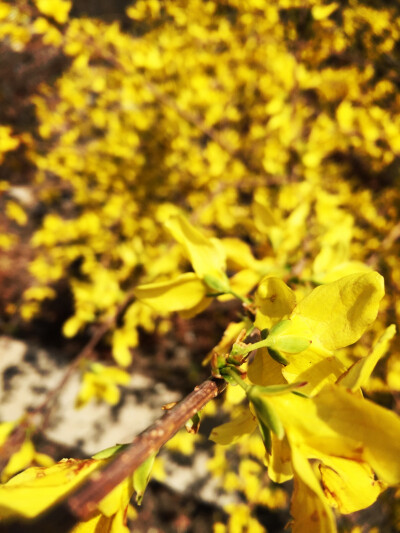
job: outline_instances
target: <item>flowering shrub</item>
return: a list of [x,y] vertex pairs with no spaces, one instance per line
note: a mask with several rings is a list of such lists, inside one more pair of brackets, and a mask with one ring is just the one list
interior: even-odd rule
[[[398,93],[399,7],[358,0],[345,4],[317,0],[262,2],[255,0],[200,1],[138,0],[127,9],[130,28],[89,18],[70,18],[71,1],[19,0],[12,5],[0,2],[0,32],[6,47],[18,54],[35,42],[64,56],[64,69],[54,83],[41,82],[31,99],[36,121],[29,132],[13,131],[11,123],[0,126],[0,162],[8,170],[9,155],[21,145],[35,172],[34,194],[44,211],[43,220],[32,231],[30,244],[34,257],[28,269],[36,282],[25,291],[20,316],[29,322],[40,310],[42,303],[56,295],[55,282],[65,279],[75,300],[73,314],[64,322],[63,333],[69,339],[93,325],[105,325],[116,367],[85,361],[81,366],[83,387],[76,401],[77,407],[95,398],[114,403],[119,399],[118,385],[126,382],[140,330],[166,332],[173,311],[188,319],[207,309],[211,302],[240,301],[243,315],[228,326],[224,336],[207,359],[215,375],[230,382],[223,407],[233,419],[210,434],[217,445],[209,467],[225,489],[244,493],[249,504],[229,509],[228,525],[216,524],[215,531],[263,531],[252,510],[256,504],[280,507],[284,496],[254,474],[266,462],[269,478],[278,483],[294,477],[292,531],[336,531],[333,510],[347,514],[371,505],[386,485],[398,484],[397,460],[399,423],[396,416],[372,401],[376,395],[400,390],[400,353],[393,323],[399,322],[399,187],[400,117]],[[9,195],[9,183],[0,182],[9,231],[0,234],[0,245],[4,250],[16,245],[17,226],[29,224],[30,211]],[[237,473],[225,458],[225,449],[235,442],[240,459]],[[11,487],[25,478],[17,477],[1,487],[6,509]],[[255,345],[243,344],[242,332],[261,332]],[[21,469],[38,460],[32,451]],[[390,348],[390,352],[371,377],[374,367]]]

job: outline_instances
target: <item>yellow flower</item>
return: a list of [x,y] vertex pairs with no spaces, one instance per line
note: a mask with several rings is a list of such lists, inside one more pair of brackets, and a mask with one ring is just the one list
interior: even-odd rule
[[134,290],[135,297],[148,304],[160,313],[165,314],[175,311],[181,312],[183,316],[190,317],[204,310],[211,302],[210,293],[230,293],[231,289],[225,273],[225,255],[223,247],[217,239],[211,239],[207,238],[195,228],[181,215],[176,215],[167,220],[165,225],[172,235],[183,247],[186,255],[192,264],[194,272],[181,274],[171,280],[156,282],[137,286]]
[[278,321],[289,315],[293,310],[296,304],[296,298],[295,294],[281,279],[271,276],[267,276],[262,280],[258,286],[255,297],[255,302],[257,309],[255,324],[260,330],[271,327]]
[[[393,413],[337,385],[326,386],[315,398],[305,398],[293,395],[271,396],[268,400],[282,422],[290,449],[290,456],[297,486],[294,493],[292,503],[292,513],[295,519],[296,531],[306,531],[306,523],[316,526],[310,531],[334,531],[329,506],[334,506],[344,513],[362,509],[372,504],[377,498],[385,484],[393,485],[400,482],[400,468],[397,458],[400,452],[400,419]],[[320,480],[316,476],[309,463],[311,459],[319,462]],[[318,525],[311,519],[313,514],[318,517]],[[373,471],[377,475],[380,481],[374,481]],[[278,451],[273,448],[272,454]]]
[[68,20],[68,15],[72,5],[72,2],[65,0],[35,0],[36,5],[40,12],[55,19],[58,23],[63,24]]
[[384,295],[384,282],[382,276],[376,272],[363,272],[350,275],[328,284],[317,287],[306,297],[296,305],[290,317],[294,331],[300,331],[305,336],[309,336],[313,342],[313,348],[321,348],[330,352],[354,343],[359,339],[366,329],[376,318],[380,301]]
[[64,459],[51,467],[32,467],[17,475],[0,487],[0,518],[5,519],[22,517],[27,518],[36,517],[71,491],[97,468],[104,464],[105,460],[88,459],[88,460]]
[[108,367],[98,363],[93,363],[89,365],[88,371],[85,371],[83,375],[83,382],[80,390],[75,402],[75,407],[82,407],[92,399],[102,400],[112,405],[118,404],[120,396],[120,391],[117,385],[125,385],[129,383],[130,379],[130,375],[122,369],[115,367]]
[[159,312],[165,314],[175,311],[190,311],[196,309],[207,307],[212,299],[206,296],[209,290],[203,282],[199,279],[195,273],[184,273],[171,280],[146,284],[137,286],[134,290],[135,296],[140,300],[148,304]]
[[[1,473],[1,482],[5,482],[16,473],[32,465],[33,464],[45,466],[51,466],[54,462],[52,458],[46,454],[37,452],[32,442],[28,436],[26,436],[22,444],[11,456]],[[5,422],[0,425],[0,447],[4,444],[10,436],[13,430],[22,422],[22,421]],[[29,434],[30,429],[28,428],[25,432]]]
[[[0,487],[0,520],[31,519],[40,515],[54,505],[67,497],[89,476],[96,470],[103,468],[110,458],[128,445],[116,445],[100,452],[90,459],[81,460],[73,459],[64,459],[50,467],[32,467],[17,475]],[[155,457],[153,454],[139,466],[134,473],[126,478],[102,499],[95,510],[88,519],[78,523],[72,528],[71,533],[129,533],[126,523],[129,502],[135,490],[139,505],[149,480]]]
[[347,276],[331,283],[318,287],[297,304],[290,316],[291,327],[285,334],[301,335],[311,340],[311,344],[307,351],[302,353],[291,355],[289,361],[289,365],[282,370],[283,375],[289,382],[298,381],[308,381],[308,386],[303,390],[308,394],[314,394],[327,383],[333,383],[342,375],[346,368],[334,355],[335,350],[349,345],[357,341],[368,327],[376,318],[380,301],[384,294],[383,278],[376,272],[363,272]]
[[208,275],[214,276],[222,281],[226,280],[225,272],[226,264],[224,248],[218,240],[206,238],[203,234],[190,224],[188,220],[181,215],[177,215],[168,219],[165,225],[175,239],[183,246],[186,255],[190,261],[197,276],[201,279]]

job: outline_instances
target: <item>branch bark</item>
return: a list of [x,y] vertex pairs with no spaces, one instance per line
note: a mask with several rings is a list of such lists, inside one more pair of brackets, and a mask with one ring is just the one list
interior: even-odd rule
[[98,503],[116,486],[133,473],[143,461],[158,451],[182,426],[211,400],[220,394],[225,388],[226,382],[220,379],[210,378],[199,385],[185,398],[172,409],[168,411],[152,425],[136,437],[131,444],[116,456],[103,470],[95,472],[75,493],[68,498],[67,505],[73,515],[82,520],[87,519],[96,508]]
[[122,451],[101,470],[95,472],[72,494],[65,500],[53,507],[45,514],[32,521],[17,522],[0,524],[0,533],[55,533],[68,533],[80,521],[87,519],[95,510],[99,502],[115,487],[134,472],[142,462],[155,453],[192,417],[199,411],[211,400],[223,392],[226,387],[226,383],[223,379],[209,378],[199,385],[186,397],[135,438],[129,446]]

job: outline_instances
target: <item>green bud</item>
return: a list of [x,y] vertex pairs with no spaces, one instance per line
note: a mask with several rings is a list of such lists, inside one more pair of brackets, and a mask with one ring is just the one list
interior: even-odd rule
[[289,363],[285,357],[277,351],[269,347],[268,348],[268,352],[269,354],[273,359],[279,363],[285,365],[286,367]]
[[244,347],[236,343],[234,343],[231,350],[230,355],[234,359],[239,356],[242,356],[251,351],[251,345]]
[[272,452],[272,446],[271,435],[270,431],[268,427],[264,425],[262,421],[258,420],[258,425],[261,436],[266,450],[270,455]]
[[98,460],[103,459],[107,459],[113,456],[121,451],[126,448],[130,444],[117,444],[117,445],[104,449],[92,456],[93,458]]
[[288,383],[277,385],[266,386],[254,385],[252,387],[253,391],[252,394],[268,396],[272,396],[284,394],[295,390],[306,385],[308,383],[305,381],[302,382]]
[[253,405],[258,420],[276,434],[279,439],[282,439],[284,435],[284,428],[280,419],[275,411],[267,401],[260,393],[260,392],[256,386],[250,388],[250,390],[248,394],[248,398]]
[[221,294],[230,293],[231,290],[228,279],[222,280],[210,274],[206,274],[203,279],[204,283],[206,283],[207,286]]
[[217,368],[220,369],[226,366],[226,359],[222,356],[218,354],[217,358],[216,359]]
[[199,430],[200,424],[200,417],[199,413],[197,413],[186,422],[185,427],[186,431],[191,434],[197,434]]
[[149,481],[155,458],[155,455],[152,455],[141,464],[135,471],[133,475],[133,487],[136,492],[136,501],[138,505],[142,505],[141,504],[145,490]]
[[282,333],[287,330],[288,330],[291,324],[291,320],[287,319],[279,322],[273,326],[270,330],[269,334],[272,335],[277,335]]
[[307,349],[311,345],[311,340],[302,337],[291,335],[287,335],[285,336],[279,336],[275,337],[275,341],[273,344],[274,349],[283,351],[287,353],[294,354],[299,353]]
[[235,378],[230,375],[230,372],[234,372],[238,375],[237,376],[241,378],[241,376],[240,372],[236,370],[236,368],[231,366],[226,368],[226,366],[222,368],[221,367],[220,372],[221,376],[230,384],[234,386],[238,384],[237,380],[235,380]]

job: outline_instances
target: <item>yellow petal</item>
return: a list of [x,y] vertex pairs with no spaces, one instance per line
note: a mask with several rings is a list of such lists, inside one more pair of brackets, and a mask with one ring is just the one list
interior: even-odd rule
[[247,269],[251,269],[254,271],[257,261],[254,257],[251,250],[250,246],[246,243],[239,239],[235,238],[225,238],[220,241],[223,247],[226,255],[228,266],[229,268],[233,268],[235,270]]
[[18,451],[13,454],[1,474],[1,482],[5,482],[12,476],[18,472],[26,468],[32,464],[34,460],[35,456],[35,449],[31,441],[28,439],[24,441],[24,442]]
[[306,457],[294,447],[292,449],[292,461],[295,474],[294,493],[293,491],[291,506],[291,514],[294,520],[292,524],[292,533],[337,533],[335,519],[313,470]]
[[105,386],[102,386],[99,392],[98,396],[106,402],[111,405],[115,405],[119,402],[120,396],[120,392],[118,388],[114,385],[109,385]]
[[69,532],[72,533],[130,533],[130,531],[126,525],[126,518],[125,508],[119,509],[116,513],[110,516],[106,516],[99,512],[87,520],[79,523]]
[[97,390],[94,381],[92,373],[86,372],[83,376],[82,380],[82,384],[80,388],[79,392],[75,399],[75,408],[80,408],[87,404],[91,399],[97,397]]
[[248,409],[243,411],[231,421],[214,428],[211,433],[209,438],[213,441],[219,444],[226,445],[233,443],[237,441],[246,434],[252,433],[257,426],[257,422]]
[[395,413],[357,395],[352,394],[344,388],[332,385],[326,388],[316,397],[319,418],[329,425],[337,434],[361,443],[361,451],[363,460],[371,466],[380,479],[391,485],[395,485],[400,482],[400,419]]
[[393,324],[387,328],[378,341],[369,355],[355,362],[343,375],[339,377],[338,382],[341,385],[353,391],[365,385],[380,358],[385,354],[389,347],[390,343],[396,332],[396,326]]
[[105,379],[112,383],[120,384],[125,385],[129,383],[131,378],[130,374],[124,370],[114,366],[107,366],[100,363],[95,362],[90,365],[90,370],[97,375],[101,376]]
[[258,309],[256,315],[255,326],[261,330],[270,327],[277,322],[292,312],[296,304],[296,297],[294,292],[279,278],[267,276],[261,281],[257,289],[255,297],[255,303]]
[[334,11],[338,9],[339,5],[337,2],[336,2],[326,5],[317,5],[313,6],[311,11],[312,15],[315,20],[322,20],[329,17]]
[[348,275],[359,273],[364,271],[366,272],[371,271],[370,267],[369,267],[360,261],[347,261],[339,264],[333,268],[329,268],[326,272],[321,272],[315,268],[315,261],[314,264],[314,269],[315,273],[313,276],[313,280],[319,283],[330,283],[335,281]]
[[331,383],[335,383],[345,370],[344,365],[334,356],[325,356],[314,352],[312,348],[304,352],[290,356],[290,363],[285,367],[283,367],[281,371],[284,377],[290,383],[297,381],[308,382],[300,391],[307,395],[314,395],[327,384]]
[[[200,304],[206,297],[208,289],[195,273],[184,273],[172,280],[159,282],[138,286],[134,289],[134,293],[137,298],[146,303],[161,313],[167,313],[177,311],[189,310]],[[207,299],[211,302],[211,298]]]
[[96,513],[95,515],[87,520],[80,522],[73,527],[70,533],[94,533],[98,532],[105,533],[109,533],[111,526],[112,522],[112,518],[106,517],[100,513]]
[[280,440],[273,433],[271,436],[271,445],[272,449],[271,454],[266,456],[266,460],[268,465],[268,475],[273,482],[282,483],[292,478],[293,474],[291,459],[291,450],[286,437]]
[[254,219],[254,224],[261,235],[268,235],[274,250],[278,250],[284,236],[283,224],[278,211],[273,211],[271,208],[269,199],[265,197],[265,190],[260,189],[255,192],[252,207],[252,211]]
[[63,335],[69,338],[74,337],[82,327],[84,324],[84,320],[80,317],[79,317],[75,315],[71,317],[64,323],[62,330],[63,331]]
[[22,226],[26,225],[27,221],[28,221],[28,217],[24,209],[17,203],[13,201],[8,201],[5,208],[6,216],[10,219],[15,221],[18,225]]
[[104,461],[67,459],[60,462],[50,467],[32,467],[17,475],[6,483],[0,486],[0,519],[15,517],[21,517],[32,518],[37,516],[67,494],[94,470],[105,463]]
[[177,215],[170,218],[165,225],[175,239],[183,246],[197,276],[202,279],[207,274],[216,276],[219,278],[225,279],[224,273],[226,268],[225,255],[222,245],[215,239],[208,239],[203,234],[190,224],[188,220],[181,215]]
[[253,384],[265,386],[271,385],[282,384],[286,383],[286,382],[282,374],[282,365],[278,363],[269,356],[267,349],[263,348],[257,350],[253,360],[249,365],[247,375],[249,379]]
[[38,465],[48,467],[54,465],[55,463],[54,459],[48,455],[44,453],[41,453],[35,452],[34,458],[34,462]]
[[63,24],[68,20],[68,15],[72,5],[72,2],[67,0],[35,0],[36,6],[40,12],[55,19],[58,23]]
[[313,398],[303,398],[293,394],[268,397],[269,401],[279,415],[291,442],[295,441],[310,457],[318,457],[318,453],[337,456],[364,462],[370,465],[380,479],[392,486],[400,482],[400,463],[398,459],[400,455],[400,419],[396,414],[357,395],[338,385],[328,385]]
[[375,502],[384,487],[379,481],[375,480],[374,475],[370,467],[364,463],[357,462],[342,458],[334,457],[325,457],[319,468],[321,476],[321,482],[326,496],[331,506],[337,508],[339,512],[345,514],[355,512],[371,505]]
[[207,308],[210,304],[212,300],[208,297],[204,297],[198,304],[193,307],[189,308],[191,309],[183,310],[179,311],[179,315],[183,318],[185,319],[189,319],[197,315]]
[[384,294],[384,282],[382,276],[376,272],[368,272],[349,275],[334,282],[316,288],[296,306],[291,316],[292,326],[296,332],[301,331],[305,337],[311,338],[314,344],[318,344],[329,350],[334,350],[351,344],[357,341],[368,327],[376,318],[380,301]]
[[114,331],[112,342],[112,353],[115,360],[118,364],[125,367],[129,365],[132,361],[132,355],[130,349],[136,346],[138,342],[138,334],[136,328],[129,328],[125,326]]
[[132,476],[131,476],[115,487],[112,491],[105,496],[97,506],[99,511],[104,515],[109,517],[117,513],[119,509],[125,509],[127,506],[134,489],[133,488]]
[[[235,293],[240,295],[245,296],[250,293],[257,284],[260,278],[260,277],[254,270],[248,269],[244,269],[232,276],[229,280],[229,285],[231,290]],[[235,298],[236,297],[230,294],[220,295],[219,300],[223,301]]]

